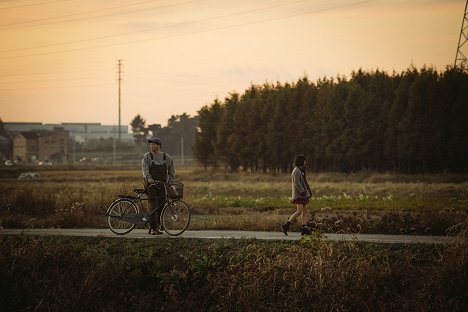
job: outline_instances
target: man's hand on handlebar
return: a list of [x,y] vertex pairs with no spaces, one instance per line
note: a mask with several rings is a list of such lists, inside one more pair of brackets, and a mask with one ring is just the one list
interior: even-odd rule
[[153,185],[160,184],[165,184],[164,182],[157,180],[155,180],[151,178],[150,178],[147,180],[148,184],[155,184]]

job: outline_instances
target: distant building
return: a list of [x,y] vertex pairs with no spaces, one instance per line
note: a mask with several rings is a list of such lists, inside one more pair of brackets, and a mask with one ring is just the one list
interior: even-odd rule
[[[101,139],[118,138],[118,130],[120,128],[116,125],[102,125],[99,123],[72,123],[50,124],[44,124],[36,122],[4,122],[5,129],[14,134],[23,132],[47,130],[52,131],[58,127],[68,131],[72,139],[79,142],[96,139]],[[121,135],[121,141],[133,142],[133,136],[128,131],[128,125],[120,125]]]
[[[4,122],[4,126],[7,131],[11,133],[16,134],[21,132],[38,131],[43,130],[45,129],[43,124],[42,123],[38,123],[32,122],[33,123],[25,122]],[[47,130],[51,130],[53,129],[49,129]]]
[[22,132],[18,133],[13,136],[13,159],[17,161],[30,163],[38,161],[51,161],[57,163],[66,163],[68,151],[67,148],[67,143],[69,132],[61,128],[56,128],[51,131],[44,131],[38,132],[34,131],[30,132]]
[[26,162],[35,162],[38,157],[37,153],[38,135],[37,133],[29,132],[22,132],[13,136],[13,158],[15,161]]

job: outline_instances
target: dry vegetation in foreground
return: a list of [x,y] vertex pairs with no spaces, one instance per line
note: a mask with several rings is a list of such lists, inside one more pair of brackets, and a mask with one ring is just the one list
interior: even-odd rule
[[5,311],[237,311],[466,311],[468,307],[466,292],[468,288],[467,263],[467,223],[459,225],[457,240],[442,246],[420,245],[379,245],[354,242],[328,242],[314,235],[295,242],[264,242],[253,240],[228,240],[212,241],[172,239],[168,240],[95,239],[54,237],[10,236],[0,235],[0,306]]
[[[468,176],[452,174],[424,175],[404,175],[361,172],[352,174],[326,173],[309,173],[308,178],[313,189],[314,196],[309,206],[314,219],[313,225],[323,232],[374,233],[400,233],[444,235],[449,227],[467,220],[468,206]],[[40,170],[41,177],[35,181],[16,180],[22,169],[13,168],[0,170],[0,191],[2,195],[0,206],[0,227],[16,228],[35,227],[60,227],[64,228],[83,227],[106,227],[105,219],[102,214],[119,193],[130,193],[132,189],[142,185],[141,174],[137,167],[133,170],[124,169],[114,170],[102,168],[72,168],[68,170],[49,168]],[[223,171],[206,171],[196,168],[180,168],[177,177],[185,183],[185,201],[191,205],[194,216],[189,229],[277,230],[279,226],[295,209],[289,202],[290,190],[290,174],[231,173]]]

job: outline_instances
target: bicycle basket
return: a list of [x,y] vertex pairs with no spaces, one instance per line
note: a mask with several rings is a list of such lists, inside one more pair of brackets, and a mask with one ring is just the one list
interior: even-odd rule
[[168,197],[172,199],[179,199],[183,198],[183,192],[184,184],[181,182],[177,181],[173,181],[168,187],[167,189],[168,193]]

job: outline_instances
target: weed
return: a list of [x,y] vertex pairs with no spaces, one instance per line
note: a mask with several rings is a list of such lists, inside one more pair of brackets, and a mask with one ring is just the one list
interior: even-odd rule
[[467,223],[456,225],[455,232],[459,233],[455,242],[442,246],[420,245],[383,245],[354,242],[325,242],[318,231],[299,242],[261,242],[253,240],[222,240],[217,242],[196,240],[161,240],[151,241],[120,239],[101,239],[17,236],[13,237],[0,235],[0,304],[5,311],[27,310],[106,311],[162,310],[247,311],[295,310],[340,311],[466,311],[466,252],[467,248],[466,237]]

